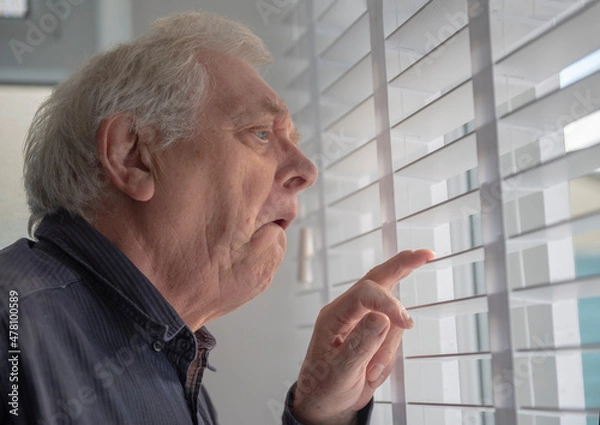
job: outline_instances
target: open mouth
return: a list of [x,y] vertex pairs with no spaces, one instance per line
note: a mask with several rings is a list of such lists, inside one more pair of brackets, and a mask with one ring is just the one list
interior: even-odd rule
[[277,219],[279,220],[274,220],[273,223],[279,226],[284,230],[285,230],[289,227],[290,223],[290,222],[284,219]]

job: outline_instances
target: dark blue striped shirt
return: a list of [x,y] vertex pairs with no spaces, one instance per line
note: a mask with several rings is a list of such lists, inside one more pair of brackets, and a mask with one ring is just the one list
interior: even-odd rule
[[[177,313],[152,284],[119,249],[82,219],[60,213],[45,218],[35,233],[38,242],[23,239],[0,251],[0,323],[0,424],[62,425],[67,424],[204,424],[217,424],[214,408],[202,384],[202,374],[208,366],[208,354],[216,343],[205,327],[193,333]],[[283,424],[296,424],[287,404]]]

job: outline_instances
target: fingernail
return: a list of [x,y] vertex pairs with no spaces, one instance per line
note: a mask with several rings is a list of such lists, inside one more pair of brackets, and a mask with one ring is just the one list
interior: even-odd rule
[[367,379],[370,383],[375,382],[381,377],[384,367],[382,364],[373,364],[367,373]]
[[408,310],[402,310],[402,312],[401,314],[406,326],[409,328],[411,328],[414,326],[414,322],[407,311]]

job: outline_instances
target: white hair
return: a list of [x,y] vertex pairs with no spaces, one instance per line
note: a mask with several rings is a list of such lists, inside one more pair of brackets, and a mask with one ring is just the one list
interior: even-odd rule
[[97,153],[96,137],[99,127],[105,119],[123,112],[133,118],[134,130],[150,124],[156,131],[159,137],[157,148],[165,148],[176,141],[191,138],[198,129],[198,119],[202,105],[207,96],[209,76],[202,59],[214,52],[233,56],[257,69],[271,61],[271,56],[261,39],[241,24],[206,12],[187,12],[158,20],[146,34],[131,42],[119,45],[113,49],[95,56],[57,87],[36,113],[25,143],[24,182],[31,214],[29,222],[30,232],[47,215],[62,209],[89,220],[88,212],[94,210],[107,193],[107,179]]

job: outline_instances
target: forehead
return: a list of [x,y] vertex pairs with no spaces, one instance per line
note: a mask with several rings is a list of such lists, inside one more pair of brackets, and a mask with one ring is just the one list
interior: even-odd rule
[[213,62],[213,76],[215,83],[214,98],[227,115],[237,121],[245,118],[249,115],[264,113],[275,116],[289,117],[288,109],[283,101],[269,86],[252,67],[240,60],[229,56],[220,56]]
[[265,96],[253,98],[253,96],[246,97],[237,102],[236,106],[232,111],[231,117],[235,124],[242,124],[246,121],[256,119],[263,115],[267,115],[286,119],[290,118],[290,116],[286,106],[279,98],[266,95]]

